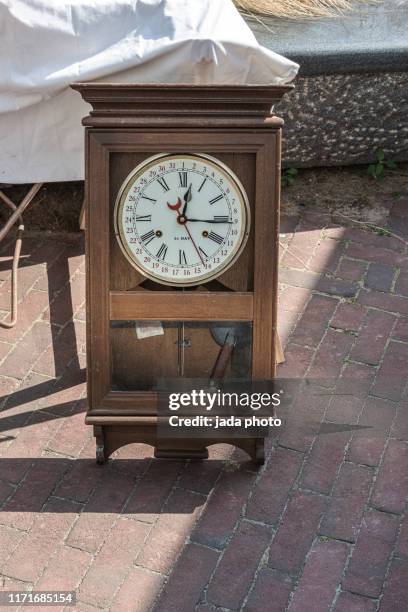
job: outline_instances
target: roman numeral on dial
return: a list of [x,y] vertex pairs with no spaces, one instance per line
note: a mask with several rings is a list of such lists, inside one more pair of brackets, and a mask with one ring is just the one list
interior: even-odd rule
[[187,172],[179,172],[179,175],[180,187],[186,188],[188,179]]
[[217,202],[221,200],[224,196],[221,194],[215,197],[210,200],[209,199],[209,204],[212,205]]
[[136,221],[151,221],[151,215],[137,215],[136,217]]
[[160,184],[164,191],[165,192],[169,191],[169,188],[167,183],[164,177],[161,177],[157,179],[158,183]]
[[179,250],[179,265],[187,265],[187,261],[186,257],[185,252],[184,250]]
[[150,230],[150,231],[140,236],[140,238],[146,245],[150,243],[156,236],[155,237],[155,232],[152,230]]
[[168,248],[166,244],[164,243],[163,243],[157,253],[156,256],[160,259],[164,261]]
[[215,232],[211,231],[208,236],[208,238],[212,240],[218,244],[220,244],[226,239]]

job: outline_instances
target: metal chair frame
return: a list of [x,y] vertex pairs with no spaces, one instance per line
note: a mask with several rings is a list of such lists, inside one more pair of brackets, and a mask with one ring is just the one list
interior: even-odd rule
[[0,321],[0,327],[10,329],[15,326],[18,318],[18,268],[24,229],[22,214],[33,200],[35,196],[42,187],[43,183],[34,183],[30,189],[19,204],[17,206],[0,188],[0,200],[9,208],[13,211],[8,219],[0,230],[0,243],[2,242],[16,222],[18,221],[17,236],[14,250],[11,277],[11,296],[10,317],[9,321]]

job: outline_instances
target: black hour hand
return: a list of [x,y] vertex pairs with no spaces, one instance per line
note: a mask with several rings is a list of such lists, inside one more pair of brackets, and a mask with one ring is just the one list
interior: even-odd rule
[[182,211],[182,215],[184,216],[186,212],[188,203],[192,199],[191,188],[192,190],[192,185],[191,183],[187,191],[184,195],[183,197],[184,201],[184,206]]

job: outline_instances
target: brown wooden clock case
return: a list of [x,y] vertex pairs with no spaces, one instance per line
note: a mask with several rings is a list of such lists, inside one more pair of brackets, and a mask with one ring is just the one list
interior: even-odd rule
[[[87,286],[87,360],[88,408],[86,423],[94,426],[98,461],[103,462],[119,447],[136,441],[153,445],[156,457],[205,458],[208,445],[218,442],[230,443],[245,449],[258,463],[263,461],[263,439],[240,438],[219,440],[203,439],[158,439],[157,434],[157,395],[153,388],[158,377],[204,377],[210,376],[221,353],[216,331],[232,324],[246,331],[248,338],[225,365],[223,371],[226,376],[244,375],[256,380],[270,380],[275,374],[281,135],[282,121],[271,114],[271,108],[291,86],[232,86],[145,85],[80,83],[73,86],[93,108],[83,122],[86,127],[86,240]],[[237,259],[214,280],[184,289],[156,283],[132,266],[120,247],[115,231],[115,206],[126,177],[146,159],[162,153],[190,155],[204,154],[216,159],[232,171],[243,185],[249,203],[251,222],[245,246]],[[137,326],[156,321],[161,334],[143,339],[137,338]]]

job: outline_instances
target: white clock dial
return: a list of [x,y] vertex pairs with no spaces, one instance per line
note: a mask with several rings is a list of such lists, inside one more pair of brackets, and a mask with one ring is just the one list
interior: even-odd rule
[[212,157],[205,155],[162,154],[151,157],[134,169],[126,179],[118,195],[115,208],[115,230],[121,249],[131,264],[144,275],[160,283],[183,286],[201,284],[221,274],[236,260],[244,247],[249,233],[250,217],[248,201],[243,187],[237,177],[224,164]]

